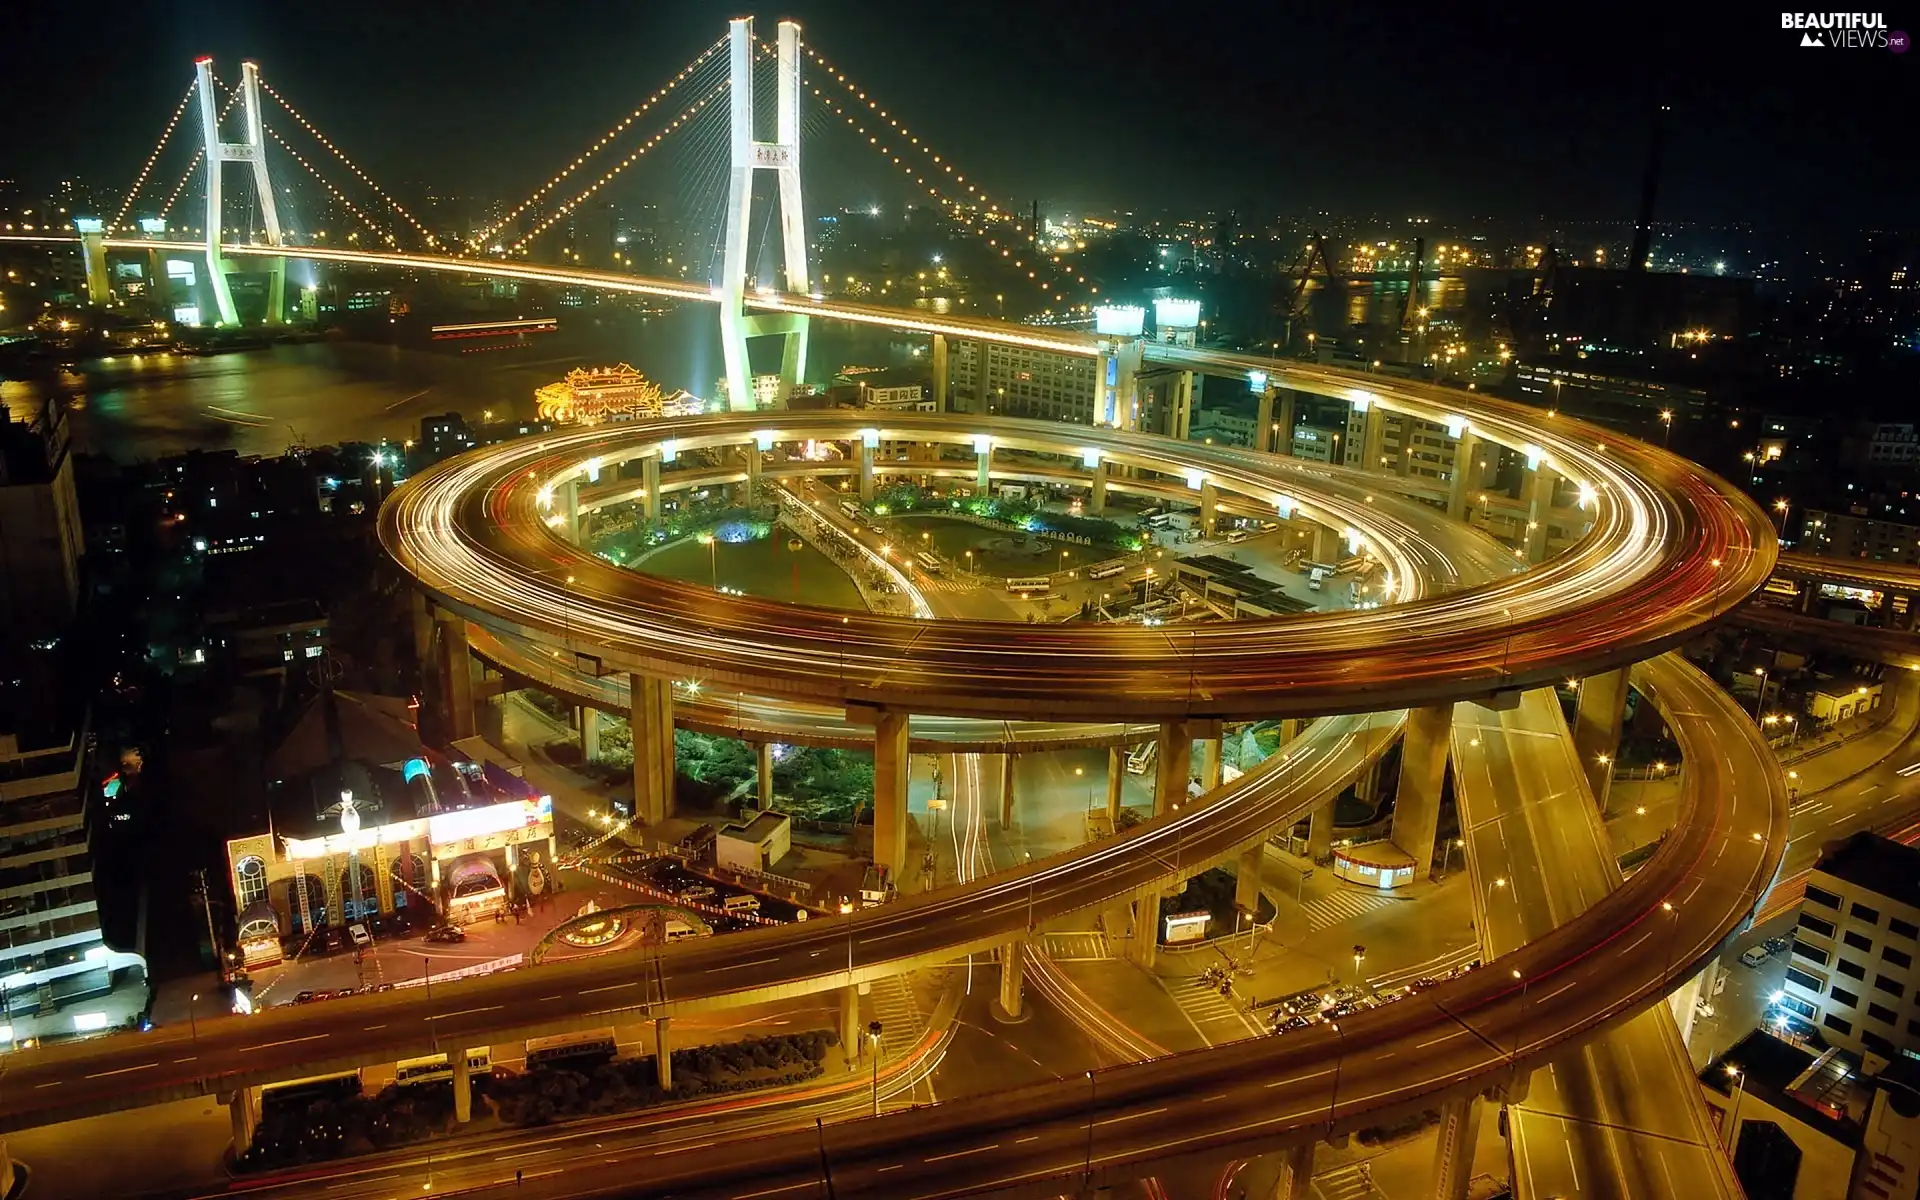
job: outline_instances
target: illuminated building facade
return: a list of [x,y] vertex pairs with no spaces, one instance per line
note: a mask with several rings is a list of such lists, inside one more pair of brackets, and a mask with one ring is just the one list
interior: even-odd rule
[[[378,825],[342,820],[340,832],[301,838],[262,833],[229,840],[228,860],[239,916],[239,944],[249,967],[280,960],[283,938],[425,904],[456,925],[489,917],[505,909],[513,895],[544,892],[555,856],[551,796],[526,797]],[[408,771],[426,772],[425,763],[409,764]]]
[[568,372],[564,380],[535,389],[538,419],[566,423],[595,424],[612,421],[630,421],[699,414],[706,409],[702,400],[685,391],[669,393],[624,362],[610,368],[578,368]]

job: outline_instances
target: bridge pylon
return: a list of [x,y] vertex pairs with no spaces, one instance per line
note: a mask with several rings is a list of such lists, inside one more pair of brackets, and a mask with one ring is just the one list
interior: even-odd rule
[[739,411],[756,409],[747,349],[748,338],[765,335],[785,336],[780,375],[785,390],[800,382],[806,366],[808,317],[804,314],[749,315],[744,308],[754,172],[768,169],[777,175],[785,276],[783,292],[804,294],[809,291],[806,232],[800,174],[801,84],[800,24],[783,19],[778,26],[776,137],[770,142],[756,139],[753,72],[755,49],[752,17],[733,19],[729,24],[731,169],[725,224],[725,252],[718,292],[729,409]]
[[[257,64],[243,62],[239,99],[244,111],[244,142],[223,141],[219,123],[220,106],[214,89],[211,58],[201,57],[195,64],[202,129],[206,203],[205,236],[209,278],[222,326],[239,323],[227,277],[227,265],[221,253],[222,229],[222,167],[227,162],[250,163],[268,245],[283,245],[274,190],[268,168]],[[285,260],[277,257],[270,260],[270,279],[266,323],[279,324],[283,319],[285,275]]]

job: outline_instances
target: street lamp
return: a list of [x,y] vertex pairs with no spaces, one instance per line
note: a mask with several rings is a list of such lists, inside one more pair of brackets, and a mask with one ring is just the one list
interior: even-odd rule
[[1744,1090],[1744,1073],[1740,1068],[1728,1063],[1724,1069],[1728,1075],[1734,1082],[1734,1093],[1727,1124],[1726,1139],[1726,1147],[1731,1153],[1737,1138],[1738,1111]]
[[872,1075],[872,1111],[874,1116],[879,1116],[878,1093],[878,1071],[880,1056],[880,1042],[884,1027],[882,1021],[874,1020],[866,1027],[873,1058]]
[[1364,981],[1361,975],[1361,970],[1367,948],[1361,944],[1355,944],[1352,949],[1352,955],[1355,967],[1356,986],[1364,988]]
[[1659,416],[1663,424],[1663,448],[1669,445],[1670,435],[1674,414],[1672,409],[1661,409]]
[[1754,710],[1756,722],[1760,721],[1760,711],[1764,700],[1766,676],[1767,672],[1765,667],[1755,667],[1753,672],[1757,678],[1757,691]]
[[189,1017],[190,1021],[190,1030],[192,1042],[197,1050],[197,1003],[200,997],[198,993],[193,993],[190,997]]

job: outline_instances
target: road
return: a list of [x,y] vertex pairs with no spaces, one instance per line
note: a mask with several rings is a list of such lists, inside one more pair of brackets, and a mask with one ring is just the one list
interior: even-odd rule
[[[1507,1107],[1516,1200],[1550,1197],[1622,1200],[1650,1196],[1740,1196],[1712,1134],[1677,1028],[1666,1005],[1658,1003],[1532,1075],[1524,1099]],[[1463,704],[1456,712],[1452,742],[1456,789],[1485,954],[1503,955],[1571,920],[1617,887],[1621,876],[1552,690],[1529,691],[1510,713]]]

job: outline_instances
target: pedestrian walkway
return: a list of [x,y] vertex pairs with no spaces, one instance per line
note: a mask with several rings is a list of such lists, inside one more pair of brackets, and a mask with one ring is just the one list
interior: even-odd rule
[[917,999],[906,975],[894,975],[874,982],[868,1001],[873,1019],[882,1022],[882,1045],[884,1058],[892,1059],[904,1056],[920,1038],[924,1021]]
[[1322,1200],[1381,1200],[1388,1195],[1373,1182],[1371,1164],[1359,1163],[1341,1167],[1316,1175],[1312,1181],[1313,1193]]
[[1307,918],[1309,930],[1315,932],[1356,919],[1364,915],[1401,903],[1397,897],[1390,895],[1342,888],[1304,904],[1302,908]]
[[1222,996],[1218,984],[1208,984],[1196,978],[1161,980],[1162,985],[1174,1000],[1183,1014],[1209,1046],[1239,1040],[1265,1032],[1262,1026],[1245,1012],[1243,992],[1237,988],[1232,995]]
[[1105,934],[1099,931],[1048,932],[1042,935],[1042,948],[1047,956],[1057,962],[1103,961],[1113,957]]

